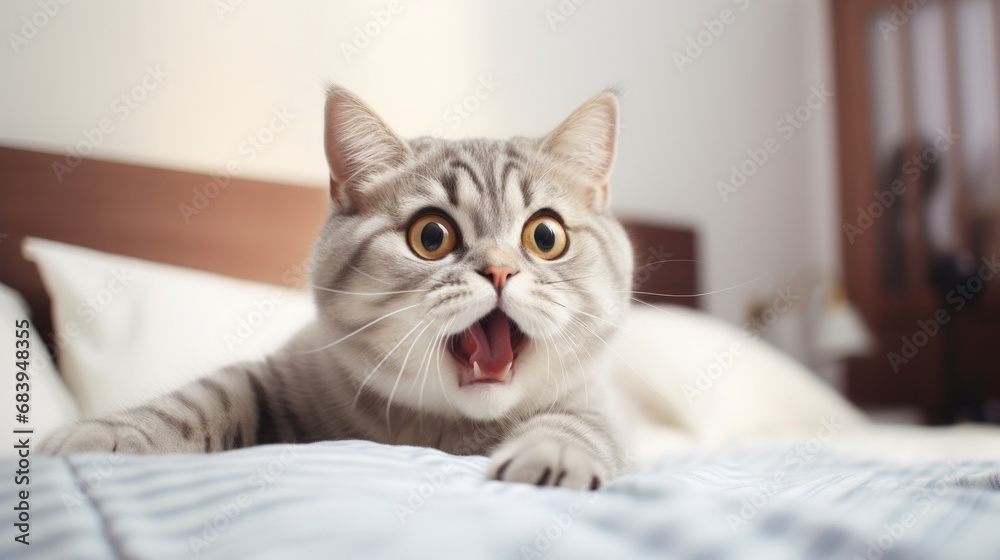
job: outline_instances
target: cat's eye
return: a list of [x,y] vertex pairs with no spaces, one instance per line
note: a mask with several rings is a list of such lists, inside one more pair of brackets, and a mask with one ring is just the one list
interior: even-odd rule
[[548,260],[556,259],[564,253],[567,246],[567,236],[564,228],[558,220],[548,215],[540,215],[528,221],[522,232],[522,243],[529,251],[542,258]]
[[457,236],[455,228],[447,218],[436,214],[429,214],[417,218],[410,226],[407,237],[409,245],[414,252],[420,257],[427,260],[438,260],[450,253],[455,249],[457,242]]

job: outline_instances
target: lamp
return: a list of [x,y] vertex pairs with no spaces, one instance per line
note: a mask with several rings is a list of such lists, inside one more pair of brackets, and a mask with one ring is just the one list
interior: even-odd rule
[[839,282],[835,282],[826,303],[819,315],[812,339],[812,345],[816,356],[823,361],[832,362],[868,354],[872,348],[872,335],[858,312],[847,299],[846,294]]

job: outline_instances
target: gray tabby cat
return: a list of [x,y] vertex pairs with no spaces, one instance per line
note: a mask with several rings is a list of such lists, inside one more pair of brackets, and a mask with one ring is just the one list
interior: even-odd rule
[[627,305],[633,266],[629,240],[608,209],[608,184],[616,151],[618,103],[607,91],[591,98],[545,138],[442,140],[427,138],[403,141],[362,100],[343,88],[332,87],[326,103],[325,149],[331,170],[332,210],[315,244],[311,274],[318,319],[295,335],[281,351],[261,362],[230,366],[148,404],[64,427],[45,442],[43,450],[53,453],[98,450],[134,453],[210,452],[270,443],[354,439],[437,448],[452,454],[490,454],[489,478],[579,489],[598,488],[623,470],[626,460],[608,413],[607,345]]

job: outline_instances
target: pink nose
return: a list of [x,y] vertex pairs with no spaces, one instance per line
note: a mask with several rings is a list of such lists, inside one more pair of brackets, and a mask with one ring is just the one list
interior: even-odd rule
[[487,278],[491,278],[494,286],[498,291],[502,290],[508,278],[516,274],[516,270],[510,267],[496,266],[490,266],[480,273]]

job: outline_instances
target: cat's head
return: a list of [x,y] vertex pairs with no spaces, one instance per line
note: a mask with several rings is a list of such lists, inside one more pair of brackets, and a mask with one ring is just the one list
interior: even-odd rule
[[312,280],[321,320],[333,350],[350,359],[357,384],[409,407],[482,419],[502,417],[516,408],[547,407],[570,391],[580,393],[593,374],[628,302],[633,258],[627,236],[608,210],[609,182],[616,151],[618,128],[618,101],[613,93],[603,92],[588,100],[547,136],[540,138],[442,140],[425,137],[407,141],[399,137],[369,106],[344,88],[331,88],[326,105],[325,149],[331,170],[332,210],[314,249]]

